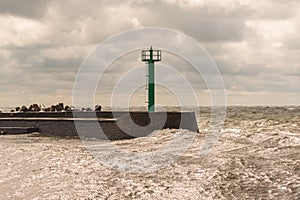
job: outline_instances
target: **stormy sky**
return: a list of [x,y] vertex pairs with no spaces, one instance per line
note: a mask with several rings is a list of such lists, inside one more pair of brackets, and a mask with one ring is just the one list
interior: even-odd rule
[[[299,105],[300,95],[300,2],[296,0],[262,0],[258,1],[242,0],[142,0],[89,1],[69,0],[60,1],[56,0],[29,0],[25,1],[13,0],[0,0],[0,89],[1,95],[0,106],[12,106],[35,103],[49,105],[60,102],[71,104],[73,87],[76,75],[85,58],[97,45],[113,35],[136,28],[157,27],[172,29],[183,33],[194,39],[205,48],[218,67],[223,78],[228,105]],[[99,86],[110,90],[113,83],[109,83],[111,77],[118,77],[132,66],[143,65],[139,60],[139,52],[133,52],[112,64]],[[185,66],[180,72],[191,81],[202,78],[194,76],[187,63],[170,54],[166,53],[164,58],[170,60],[164,64]],[[169,98],[175,95],[166,88],[158,87],[158,103],[163,105],[174,104]],[[199,105],[209,105],[209,91],[200,80],[196,93],[200,100]],[[96,92],[96,102],[100,104],[108,104],[111,98],[108,91],[103,90]],[[167,72],[162,71],[156,75],[161,76],[176,88],[180,80]],[[145,99],[142,95],[146,94],[141,86],[132,97],[133,104],[141,104]],[[190,96],[183,92],[181,95]],[[117,92],[122,95],[123,90]]]

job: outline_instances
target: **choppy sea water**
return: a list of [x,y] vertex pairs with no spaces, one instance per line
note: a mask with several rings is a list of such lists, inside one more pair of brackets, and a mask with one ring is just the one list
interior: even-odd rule
[[[195,134],[185,130],[162,130],[157,132],[149,137],[130,140],[116,141],[112,143],[127,152],[152,152],[165,146],[175,137],[183,137],[187,135],[195,135],[192,145],[171,164],[150,173],[132,173],[104,166],[83,144],[80,140],[55,138],[37,137],[31,135],[13,136],[0,136],[0,199],[118,199],[300,199],[300,107],[228,107],[224,125],[221,130],[221,136],[211,152],[206,157],[199,157],[199,149],[204,140],[210,125],[211,118],[210,109],[202,107],[197,115],[200,134]],[[105,153],[106,149],[100,149]],[[157,162],[161,162],[158,157]]]

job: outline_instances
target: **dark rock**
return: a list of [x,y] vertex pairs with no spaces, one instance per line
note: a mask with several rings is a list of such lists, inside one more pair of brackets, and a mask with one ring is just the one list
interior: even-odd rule
[[56,110],[56,106],[54,105],[53,104],[50,108],[50,112],[55,112]]
[[38,112],[42,109],[36,104],[33,104],[29,106],[31,107],[28,108],[29,111]]
[[39,107],[37,104],[33,104],[33,111],[37,111],[37,112],[41,111],[40,105]]
[[71,108],[68,106],[67,106],[63,109],[66,111],[71,111]]
[[86,111],[94,111],[90,108],[86,108]]
[[12,113],[16,111],[14,110],[9,111]]
[[20,111],[23,112],[27,112],[28,110],[29,109],[25,106],[22,106]]
[[58,104],[55,106],[56,111],[61,112],[63,109],[64,108],[60,106],[62,105]]
[[59,103],[60,107],[61,105],[62,110],[64,110],[64,103]]
[[19,107],[17,107],[15,108],[16,112],[19,112],[21,108]]
[[101,105],[96,105],[95,107],[95,111],[101,111],[102,108]]
[[28,111],[32,111],[33,109],[33,105],[31,105],[28,107]]

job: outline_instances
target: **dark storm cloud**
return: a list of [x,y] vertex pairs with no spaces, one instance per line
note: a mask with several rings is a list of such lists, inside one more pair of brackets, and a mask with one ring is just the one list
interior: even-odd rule
[[[9,94],[14,92],[29,91],[32,95],[51,94],[52,99],[47,96],[44,100],[55,100],[57,95],[71,93],[74,80],[77,70],[84,59],[95,46],[112,35],[131,29],[150,26],[171,28],[185,33],[204,45],[217,65],[225,81],[226,90],[235,91],[235,95],[244,92],[266,92],[299,93],[299,66],[300,60],[299,56],[300,42],[298,35],[299,31],[299,1],[295,0],[284,1],[276,0],[264,0],[257,2],[246,2],[240,0],[224,1],[215,0],[207,1],[183,1],[167,0],[151,1],[147,0],[109,1],[82,1],[76,0],[54,1],[40,1],[36,0],[20,1],[15,0],[7,1],[0,1],[0,50],[0,89],[2,93],[8,95],[7,102],[9,102]],[[107,71],[106,81],[120,76],[121,73],[137,63],[144,64],[135,58],[137,55],[124,57]],[[203,83],[187,63],[167,56],[168,61],[161,63],[171,65],[193,83]],[[197,52],[190,52],[195,57],[199,56],[199,63],[204,71],[214,80],[218,76],[210,72],[210,68],[201,59]],[[165,79],[176,86],[180,87],[180,83],[165,75]],[[119,44],[124,46],[138,38],[128,38]],[[200,89],[205,87],[201,84]]]
[[50,1],[51,0],[28,0],[24,1],[16,0],[1,0],[0,3],[0,14],[3,14],[14,15],[29,18],[37,18],[41,17],[45,15],[47,11],[47,7]]

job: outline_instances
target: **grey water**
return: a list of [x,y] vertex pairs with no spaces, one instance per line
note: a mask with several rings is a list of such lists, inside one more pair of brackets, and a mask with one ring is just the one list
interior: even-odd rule
[[[264,107],[227,107],[224,123],[220,130],[220,136],[207,156],[199,156],[201,147],[207,135],[212,122],[211,109],[207,107],[199,107],[196,114],[200,133],[196,134],[183,130],[161,130],[148,137],[111,142],[116,146],[127,152],[143,153],[157,151],[168,145],[175,138],[182,138],[182,144],[186,141],[186,137],[190,135],[195,136],[186,151],[177,156],[174,162],[150,172],[131,173],[130,171],[120,170],[114,166],[108,166],[98,160],[96,155],[85,146],[80,140],[70,139],[38,137],[30,135],[12,136],[0,136],[0,199],[300,199],[300,106]],[[159,153],[155,161],[144,165],[150,167],[161,162]],[[172,148],[169,154],[176,154],[176,147]],[[135,161],[128,158],[128,162],[134,165]],[[109,150],[101,149],[103,155]],[[168,110],[178,110],[178,108],[168,108]]]

